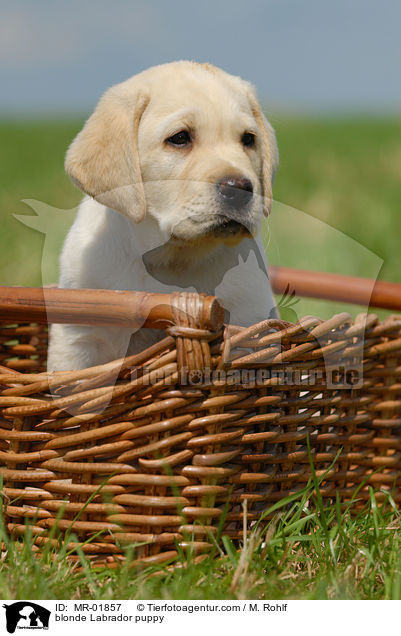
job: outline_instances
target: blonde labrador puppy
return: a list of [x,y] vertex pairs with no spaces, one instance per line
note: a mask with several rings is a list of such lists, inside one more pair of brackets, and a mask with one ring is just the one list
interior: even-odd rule
[[[278,160],[274,130],[263,116],[252,85],[211,65],[181,61],[151,68],[108,90],[66,153],[66,172],[86,195],[62,250],[59,286],[66,288],[99,288],[161,292],[184,290],[216,294],[221,298],[233,324],[249,325],[277,314],[267,274],[267,265],[258,231],[263,214],[269,214],[272,198],[272,184]],[[143,329],[135,333],[124,329],[70,325],[52,325],[48,363],[49,370],[78,369],[109,361],[144,348],[160,338],[159,332]]]

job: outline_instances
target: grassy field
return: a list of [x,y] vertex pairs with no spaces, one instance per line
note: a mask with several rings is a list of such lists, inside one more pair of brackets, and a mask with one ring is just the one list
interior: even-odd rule
[[[325,509],[312,492],[312,486],[292,502],[283,501],[272,513],[274,517],[238,551],[226,540],[212,557],[195,566],[190,555],[183,556],[181,569],[138,572],[128,566],[116,571],[91,572],[82,554],[79,564],[71,566],[66,561],[67,546],[61,546],[53,555],[46,553],[40,557],[34,551],[28,537],[23,545],[11,542],[0,529],[7,550],[0,564],[0,597],[5,598],[164,598],[168,599],[199,598],[345,598],[400,599],[401,595],[400,515],[390,498],[383,510],[373,500],[356,516],[334,504]],[[275,207],[266,233],[270,262],[286,266],[323,270],[400,281],[401,119],[282,119],[271,117],[277,132],[281,158],[275,189]],[[0,197],[0,285],[37,285],[46,282],[57,280],[57,253],[73,217],[73,210],[81,196],[63,173],[63,158],[68,145],[83,121],[0,122],[0,171],[2,178]],[[326,317],[342,306],[303,300],[296,305],[296,315],[311,313]],[[12,215],[32,215],[32,208],[21,200],[42,201],[40,223],[31,216],[26,226]],[[43,228],[42,218],[51,229],[51,242],[32,227]]]

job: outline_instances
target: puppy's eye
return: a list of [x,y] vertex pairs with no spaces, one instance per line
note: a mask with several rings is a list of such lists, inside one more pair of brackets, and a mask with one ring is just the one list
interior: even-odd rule
[[191,139],[190,135],[188,131],[183,130],[177,133],[170,137],[166,140],[166,143],[176,146],[183,146],[187,145],[191,143]]
[[255,136],[253,133],[245,132],[242,136],[241,141],[244,147],[253,147],[255,144]]

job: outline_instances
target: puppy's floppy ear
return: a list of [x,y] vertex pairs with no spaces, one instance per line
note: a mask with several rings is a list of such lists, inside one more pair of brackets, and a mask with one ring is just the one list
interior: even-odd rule
[[254,89],[250,86],[248,94],[253,114],[260,130],[261,135],[263,160],[262,169],[263,195],[263,211],[266,216],[270,213],[272,202],[272,188],[278,164],[279,159],[277,143],[273,128],[267,120],[262,111],[256,96]]
[[108,90],[101,99],[96,109],[68,149],[64,167],[74,183],[85,192],[103,204],[123,214],[136,223],[142,220],[146,211],[146,203],[140,168],[137,139],[140,120],[150,100],[149,96],[125,82]]

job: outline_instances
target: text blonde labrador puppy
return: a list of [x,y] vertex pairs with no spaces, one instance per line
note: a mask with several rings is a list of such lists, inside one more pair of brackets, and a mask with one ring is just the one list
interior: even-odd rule
[[[216,294],[221,298],[233,324],[249,325],[277,314],[267,275],[267,265],[258,232],[263,213],[267,214],[271,206],[273,181],[278,159],[276,142],[273,130],[262,114],[253,87],[248,83],[208,64],[181,61],[151,68],[108,90],[66,153],[66,170],[73,180],[88,196],[83,201],[63,248],[59,286],[66,288],[99,288],[161,292],[184,290]],[[48,364],[49,370],[79,369],[112,360],[142,349],[160,337],[160,333],[143,329],[135,333],[125,329],[68,325],[52,325]]]

